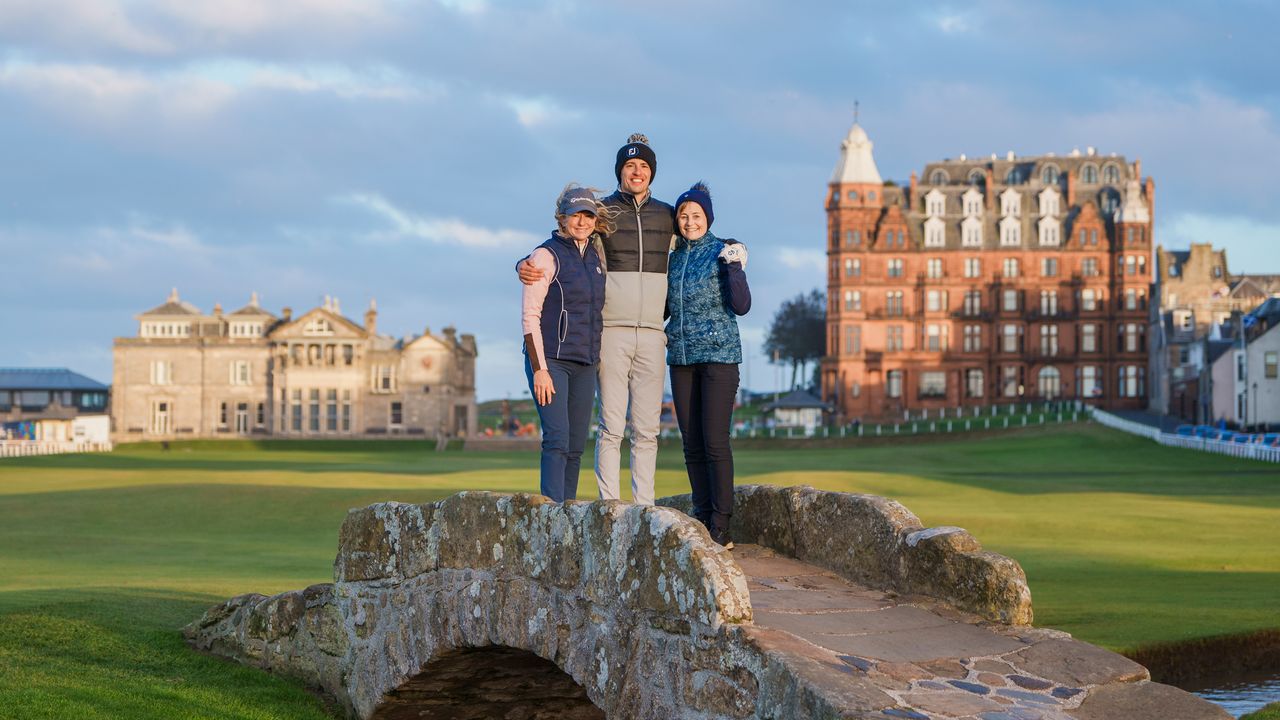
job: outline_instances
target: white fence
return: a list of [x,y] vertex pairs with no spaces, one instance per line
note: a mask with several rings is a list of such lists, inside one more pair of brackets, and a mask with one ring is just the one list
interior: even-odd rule
[[1256,443],[1240,443],[1185,436],[1163,432],[1157,428],[1121,418],[1101,410],[1091,409],[1093,420],[1105,426],[1151,439],[1162,445],[1192,449],[1250,459],[1280,463],[1280,448]]
[[18,441],[0,441],[0,458],[77,453],[102,452],[110,452],[113,448],[112,442],[52,442],[20,440]]

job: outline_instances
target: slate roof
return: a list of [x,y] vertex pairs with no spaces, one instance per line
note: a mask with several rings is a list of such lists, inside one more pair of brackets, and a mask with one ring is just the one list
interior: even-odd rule
[[795,409],[818,408],[831,411],[831,406],[805,390],[795,390],[773,402],[765,405],[761,410],[768,412],[777,409]]
[[65,368],[0,368],[0,389],[9,390],[91,391],[104,392],[108,391],[108,386]]

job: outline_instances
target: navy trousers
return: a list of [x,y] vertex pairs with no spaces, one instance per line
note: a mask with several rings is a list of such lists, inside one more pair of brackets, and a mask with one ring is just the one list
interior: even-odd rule
[[739,384],[739,368],[738,364],[703,363],[691,365],[670,365],[672,395],[681,434],[686,467],[691,487],[694,516],[707,527],[713,539],[722,544],[729,541],[729,527],[733,506],[734,467],[730,442],[730,428],[733,405]]
[[[540,493],[558,502],[576,498],[581,459],[587,436],[591,411],[596,391],[596,365],[548,359],[548,368],[555,391],[550,404],[537,406],[542,430],[542,447],[540,467]],[[525,369],[532,395],[533,392],[533,372],[526,355]]]

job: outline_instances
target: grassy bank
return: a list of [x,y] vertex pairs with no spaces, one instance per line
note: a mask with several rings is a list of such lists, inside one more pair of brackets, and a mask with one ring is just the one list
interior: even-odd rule
[[[369,443],[195,443],[172,446],[127,446],[112,454],[0,460],[0,717],[275,718],[323,717],[320,704],[295,686],[185,651],[175,630],[215,602],[243,592],[272,593],[330,580],[337,530],[347,508],[384,500],[431,501],[462,489],[533,491],[537,486],[535,454],[434,452],[434,443],[373,442]],[[928,525],[961,525],[990,548],[1018,559],[1029,574],[1038,625],[1057,627],[1114,649],[1276,628],[1275,599],[1280,589],[1280,469],[1270,465],[1168,448],[1091,426],[1065,426],[967,442],[849,448],[741,449],[736,456],[739,481],[790,484],[886,495],[902,501]],[[679,449],[664,445],[659,461],[659,494],[686,490]],[[595,484],[584,471],[581,495],[592,498]]]

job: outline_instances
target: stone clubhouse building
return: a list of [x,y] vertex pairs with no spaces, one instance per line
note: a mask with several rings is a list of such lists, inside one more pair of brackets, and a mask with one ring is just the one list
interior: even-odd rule
[[117,441],[244,437],[328,438],[459,437],[474,433],[476,420],[475,379],[476,341],[472,334],[457,335],[454,328],[400,339],[378,334],[376,303],[371,301],[362,325],[342,315],[336,298],[295,318],[287,306],[279,318],[261,307],[255,292],[246,306],[227,314],[217,304],[209,315],[179,297],[175,289],[163,304],[137,316],[138,336],[115,339],[111,413],[112,437]]
[[836,168],[826,191],[828,277],[827,348],[822,364],[823,399],[835,408],[837,421],[1029,401],[1076,399],[1107,409],[1138,409],[1146,407],[1154,181],[1142,176],[1140,163],[1090,149],[1064,155],[965,157],[929,163],[904,186],[881,180],[866,132],[855,122],[843,143]]

